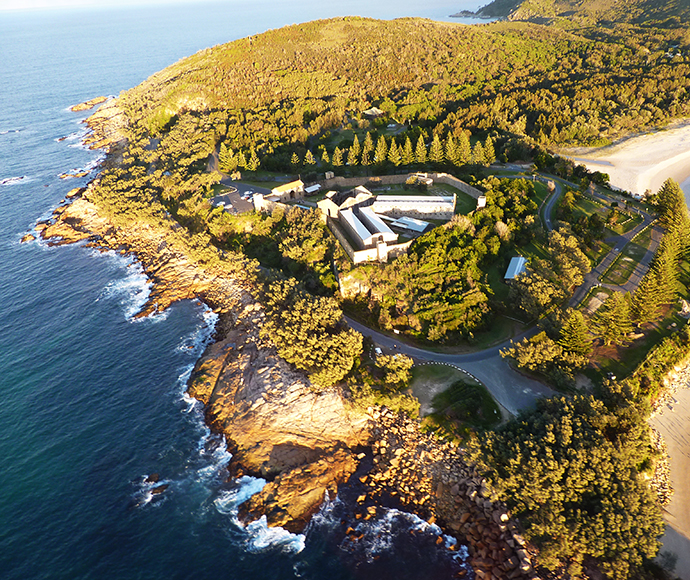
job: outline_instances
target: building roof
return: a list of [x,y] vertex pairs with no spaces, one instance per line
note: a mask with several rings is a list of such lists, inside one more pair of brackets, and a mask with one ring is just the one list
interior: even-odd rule
[[409,196],[405,195],[401,196],[391,195],[378,195],[376,199],[377,202],[403,204],[418,204],[422,203],[427,204],[439,204],[444,203],[453,204],[454,200],[454,196]]
[[363,111],[363,114],[367,116],[376,117],[380,116],[384,114],[384,111],[376,107],[371,107],[370,109]]
[[513,280],[526,271],[527,262],[527,258],[520,256],[512,257],[508,267],[504,279],[509,280]]
[[339,216],[346,221],[349,226],[353,229],[359,237],[362,242],[364,242],[370,238],[371,234],[367,228],[362,223],[354,214],[351,209],[348,209],[340,211]]
[[379,216],[375,214],[371,207],[361,207],[359,211],[367,225],[369,230],[372,230],[372,233],[383,233],[395,235],[393,231],[381,220]]
[[428,227],[429,223],[425,221],[419,220],[415,218],[409,217],[401,217],[396,220],[391,224],[393,227],[397,227],[410,230],[421,233]]
[[305,193],[311,194],[317,192],[321,189],[321,185],[319,184],[315,184],[304,189]]
[[304,184],[301,180],[295,180],[297,181],[290,182],[276,187],[271,190],[272,192],[277,194],[289,192],[294,190],[303,188]]

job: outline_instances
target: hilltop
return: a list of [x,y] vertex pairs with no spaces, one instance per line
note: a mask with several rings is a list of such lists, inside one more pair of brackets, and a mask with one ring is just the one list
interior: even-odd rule
[[484,17],[505,17],[511,20],[549,20],[568,19],[581,23],[625,22],[647,26],[656,25],[671,28],[687,23],[690,18],[690,2],[686,0],[571,0],[495,0],[476,12]]

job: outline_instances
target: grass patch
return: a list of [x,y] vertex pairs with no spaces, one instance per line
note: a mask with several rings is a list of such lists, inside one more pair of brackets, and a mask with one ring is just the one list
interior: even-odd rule
[[644,248],[647,250],[651,244],[653,224],[651,224],[639,233],[632,239],[632,243],[636,244]]
[[601,280],[604,283],[616,285],[622,285],[626,283],[631,275],[634,271],[637,265],[637,260],[622,253],[621,252]]
[[477,332],[471,342],[473,350],[482,350],[501,343],[519,334],[524,328],[524,324],[512,319],[499,315],[491,322],[489,330]]
[[[577,200],[573,209],[573,216],[572,220],[575,222],[582,216],[588,217],[596,212],[603,213],[608,209],[607,206],[600,201],[584,195]],[[601,215],[603,219],[605,216]]]
[[225,185],[218,183],[220,184],[214,184],[212,187],[212,193],[211,197],[213,197],[224,194],[225,193],[234,189]]
[[[534,182],[535,192],[535,200],[538,205],[541,205],[545,201],[549,194],[547,187],[545,184],[539,181]],[[527,175],[524,179],[528,179]]]
[[472,431],[490,429],[498,425],[502,419],[500,408],[484,386],[466,378],[454,382],[446,389],[433,397],[432,404],[433,412],[429,414],[424,422],[425,427],[443,438],[462,441],[466,440]]
[[598,241],[591,247],[585,246],[584,252],[591,261],[592,263],[592,267],[595,268],[613,248],[613,245],[607,243],[603,241]]
[[638,214],[630,214],[622,213],[622,220],[614,225],[608,226],[610,230],[617,234],[622,235],[632,230],[638,225],[643,222],[643,217]]
[[[678,326],[688,322],[678,315],[676,307],[671,307],[667,312],[663,319],[657,323],[648,325],[642,328],[641,332],[645,335],[624,347],[613,345],[606,347],[601,346],[595,349],[592,359],[595,368],[590,370],[587,374],[596,379],[601,379],[607,376],[608,372],[612,373],[620,380],[629,376],[645,358],[649,352],[665,338],[677,330]],[[675,323],[677,327],[671,327]]]

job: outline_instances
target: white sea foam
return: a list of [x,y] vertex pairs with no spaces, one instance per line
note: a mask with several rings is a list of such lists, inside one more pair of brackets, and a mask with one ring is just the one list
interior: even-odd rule
[[243,476],[235,480],[233,489],[225,490],[220,493],[219,497],[213,501],[219,513],[232,516],[236,518],[239,506],[246,501],[253,495],[261,491],[266,484],[264,479],[247,476]]
[[301,534],[293,534],[281,527],[269,527],[265,516],[243,527],[237,516],[239,506],[255,494],[261,491],[266,483],[264,479],[244,476],[235,480],[233,489],[222,491],[214,503],[219,513],[230,516],[234,525],[244,531],[246,549],[251,552],[260,552],[267,549],[278,549],[291,553],[299,553],[305,548],[305,536]]
[[180,351],[189,353],[196,357],[200,356],[203,351],[209,343],[215,330],[215,327],[219,318],[218,314],[214,313],[208,306],[202,304],[203,308],[201,316],[203,322],[194,332],[184,339],[177,349]]
[[150,505],[158,506],[168,498],[168,488],[159,493],[153,493],[154,489],[163,485],[170,487],[175,482],[165,479],[159,479],[154,482],[148,480],[149,475],[142,475],[135,483],[137,488],[133,496],[133,502],[135,506],[141,508]]
[[109,282],[96,300],[107,299],[114,299],[119,301],[126,319],[131,322],[137,322],[143,320],[148,320],[154,322],[160,322],[168,318],[169,311],[155,312],[143,318],[134,318],[141,311],[149,299],[152,283],[144,272],[142,266],[130,256],[123,256],[111,250],[107,251],[94,251],[93,256],[104,256],[108,259],[115,261],[118,265],[126,267],[127,275],[123,278]]
[[122,307],[125,316],[128,320],[133,321],[135,315],[139,313],[146,303],[150,295],[150,290],[152,285],[150,281],[139,264],[130,259],[127,269],[128,271],[127,276],[118,280],[111,281],[102,292],[98,299],[117,299]]
[[266,516],[262,516],[260,519],[250,523],[245,528],[250,537],[247,546],[249,551],[257,552],[262,551],[268,548],[280,548],[284,551],[295,554],[301,552],[305,546],[305,536],[302,534],[293,534],[282,528],[278,527],[268,527],[267,523]]
[[0,186],[9,186],[30,181],[29,176],[18,176],[14,177],[5,178],[0,180]]

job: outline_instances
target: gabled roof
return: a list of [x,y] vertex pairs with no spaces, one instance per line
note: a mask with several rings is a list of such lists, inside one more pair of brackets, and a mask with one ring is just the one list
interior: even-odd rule
[[301,180],[295,180],[297,181],[290,182],[276,187],[272,189],[272,193],[283,193],[292,191],[303,188],[304,184]]
[[504,279],[509,280],[513,280],[526,271],[527,262],[527,258],[520,256],[512,257],[508,267]]

